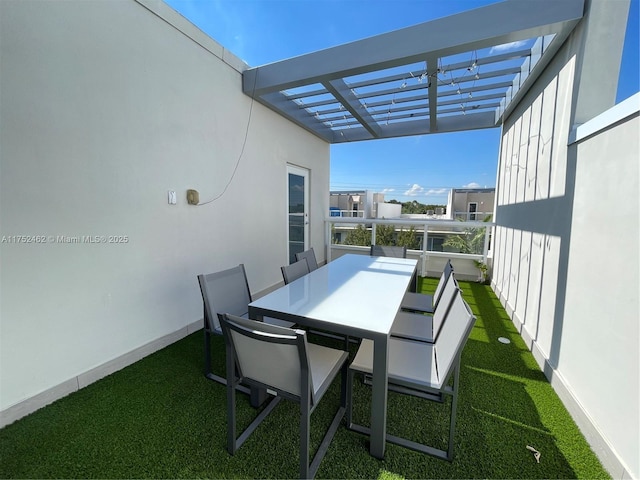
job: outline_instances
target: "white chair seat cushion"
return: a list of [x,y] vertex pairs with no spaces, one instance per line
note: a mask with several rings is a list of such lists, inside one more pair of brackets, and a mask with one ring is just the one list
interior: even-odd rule
[[399,337],[407,339],[434,343],[433,329],[433,317],[430,315],[426,315],[403,312],[399,312],[396,316],[391,331],[391,335],[395,337]]
[[[438,375],[437,365],[434,345],[429,343],[400,339],[390,337],[388,345],[388,379],[390,383],[412,387],[422,387],[439,389],[442,385]],[[353,370],[369,374],[373,374],[373,340],[363,339],[358,351],[350,367]]]
[[336,373],[342,366],[348,357],[348,353],[344,351],[322,346],[312,343],[307,343],[307,351],[313,386],[315,401],[318,402],[330,384]]
[[433,302],[433,296],[428,294],[417,293],[411,292],[407,292],[404,296],[401,305],[402,309],[422,311],[424,312],[431,313],[434,311]]

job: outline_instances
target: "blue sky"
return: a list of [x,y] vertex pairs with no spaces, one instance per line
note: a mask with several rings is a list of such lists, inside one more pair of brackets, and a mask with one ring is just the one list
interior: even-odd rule
[[[490,4],[497,0],[164,0],[202,30],[251,66],[257,66],[353,41]],[[446,188],[468,186],[495,187],[500,129],[488,129],[479,131],[439,134],[331,145],[331,190],[368,189],[386,193],[385,199],[414,200],[424,203],[446,203]],[[618,92],[618,102],[639,91],[639,0],[631,0],[631,5]]]

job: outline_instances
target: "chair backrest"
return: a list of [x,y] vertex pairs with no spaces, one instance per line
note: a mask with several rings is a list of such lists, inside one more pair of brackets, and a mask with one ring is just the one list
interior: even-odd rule
[[306,259],[308,264],[309,271],[315,271],[318,267],[317,261],[313,247],[305,251],[294,254],[297,261],[302,259]]
[[433,308],[437,307],[438,302],[439,302],[442,291],[449,277],[453,271],[453,267],[450,258],[446,264],[440,278],[433,296]]
[[440,300],[434,310],[432,323],[433,327],[433,340],[435,342],[442,326],[442,325],[448,317],[447,317],[456,293],[460,292],[460,288],[454,275],[450,275],[445,281],[445,285],[441,293]]
[[370,254],[372,256],[380,256],[400,258],[406,258],[406,246],[389,246],[375,245],[371,245]]
[[439,335],[434,346],[437,363],[438,380],[440,384],[441,388],[447,380],[453,369],[471,332],[476,319],[469,307],[462,297],[461,292],[457,290],[446,318],[443,324]]
[[304,375],[308,379],[307,386],[313,393],[313,388],[309,372],[306,335],[304,331],[296,330],[247,319],[227,314],[221,319],[221,323],[225,340],[230,348],[240,376],[263,386],[269,387],[296,397],[301,397],[304,384],[303,380]]
[[239,316],[244,315],[248,313],[248,305],[251,301],[251,298],[244,265],[241,264],[236,267],[221,271],[209,274],[198,275],[198,279],[203,299],[204,307],[204,314],[210,330],[220,331],[220,325],[219,321],[223,314],[228,313]]
[[290,283],[299,278],[309,273],[310,273],[309,267],[306,258],[304,258],[289,265],[281,267],[281,269],[285,285]]

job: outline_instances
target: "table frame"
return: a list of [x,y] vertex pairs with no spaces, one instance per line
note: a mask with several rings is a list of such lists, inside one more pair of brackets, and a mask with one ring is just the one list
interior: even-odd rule
[[[258,321],[265,317],[279,318],[304,326],[326,330],[352,337],[369,338],[374,342],[371,418],[370,452],[373,457],[384,459],[386,432],[387,398],[388,376],[387,370],[388,354],[388,340],[395,315],[400,309],[403,296],[406,291],[414,286],[417,261],[412,259],[402,259],[383,257],[364,257],[369,259],[372,267],[380,268],[379,276],[368,275],[364,278],[368,282],[384,282],[386,274],[393,274],[386,280],[392,280],[393,287],[384,301],[388,308],[383,319],[377,324],[378,328],[374,330],[362,325],[358,326],[350,325],[347,320],[332,319],[328,322],[325,314],[283,303],[278,304],[277,299],[290,294],[305,286],[314,285],[314,281],[322,278],[325,282],[332,270],[336,270],[348,262],[359,263],[367,262],[363,259],[357,260],[352,258],[365,256],[347,254],[321,267],[317,270],[249,304],[249,317]],[[341,293],[340,287],[333,290],[327,290],[326,295],[318,297],[326,301]],[[364,270],[353,269],[354,274]],[[376,273],[374,269],[367,269],[371,273]],[[364,291],[371,285],[364,285]]]

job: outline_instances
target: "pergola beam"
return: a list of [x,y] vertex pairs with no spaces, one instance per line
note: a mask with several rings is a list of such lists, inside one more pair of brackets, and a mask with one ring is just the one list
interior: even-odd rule
[[513,0],[495,4],[380,35],[285,60],[246,70],[243,75],[243,89],[246,94],[261,96],[267,93],[315,83],[322,83],[359,74],[416,62],[433,55],[440,57],[551,34],[567,27],[572,27],[583,16],[584,0],[548,0],[526,1]]
[[364,128],[368,130],[374,138],[380,137],[380,130],[375,120],[367,111],[357,97],[342,79],[328,82],[324,86],[351,114]]
[[[243,91],[258,101],[330,143],[495,127],[524,94],[583,16],[585,0],[507,0],[502,2],[336,47],[246,70],[243,74]],[[461,109],[448,107],[458,103]]]

